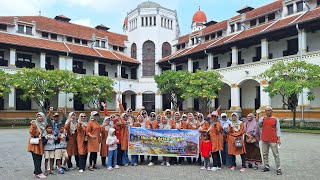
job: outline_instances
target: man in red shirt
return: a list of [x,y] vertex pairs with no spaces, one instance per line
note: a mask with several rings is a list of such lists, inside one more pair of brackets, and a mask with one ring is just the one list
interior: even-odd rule
[[[277,175],[282,175],[282,172],[280,166],[280,160],[278,148],[278,145],[280,145],[280,138],[281,134],[280,127],[280,122],[276,118],[272,116],[272,109],[269,105],[265,108],[266,116],[264,117],[260,117],[259,120],[259,124],[261,128],[262,126],[261,134],[262,146],[262,150],[264,165],[265,166],[262,170],[262,172],[265,172],[270,171],[269,160],[269,147],[272,150],[274,157],[277,170]],[[261,112],[262,111],[258,110],[256,112],[258,117]]]

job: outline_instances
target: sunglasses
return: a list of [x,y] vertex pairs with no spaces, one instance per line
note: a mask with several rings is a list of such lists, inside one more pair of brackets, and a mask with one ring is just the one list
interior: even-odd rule
[[142,113],[142,115],[146,115],[146,113]]
[[222,116],[222,118],[226,118],[226,116]]
[[167,113],[165,114],[172,114],[169,112]]
[[152,117],[156,117],[153,115],[149,116]]
[[132,112],[132,110],[128,110],[130,111],[126,111],[128,112]]
[[81,118],[85,118],[87,116],[81,116]]
[[217,117],[219,116],[212,115],[211,117],[214,118],[212,117]]

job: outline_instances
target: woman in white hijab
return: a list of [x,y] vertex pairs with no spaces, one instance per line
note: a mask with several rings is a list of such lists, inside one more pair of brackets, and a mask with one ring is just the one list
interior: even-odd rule
[[47,177],[42,173],[41,166],[42,156],[44,153],[44,148],[42,140],[42,137],[44,137],[46,133],[45,128],[47,120],[43,112],[38,112],[36,115],[36,120],[33,120],[29,123],[31,124],[29,129],[30,137],[28,143],[28,152],[31,152],[34,164],[34,172],[33,172],[36,177],[42,179]]
[[77,121],[75,112],[70,112],[68,116],[68,118],[65,124],[65,129],[67,132],[67,136],[69,140],[67,144],[67,152],[69,157],[68,166],[69,167],[65,167],[65,170],[68,170],[68,168],[73,168],[72,159],[71,159],[73,155],[75,157],[76,165],[76,166],[80,165],[78,163],[78,156],[77,137],[77,127],[78,121]]

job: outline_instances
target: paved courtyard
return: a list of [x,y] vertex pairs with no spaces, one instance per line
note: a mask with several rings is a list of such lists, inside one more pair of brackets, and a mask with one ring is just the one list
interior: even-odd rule
[[[216,172],[209,172],[201,170],[197,166],[189,165],[165,167],[157,166],[149,167],[145,165],[141,165],[136,167],[124,167],[118,170],[108,171],[106,168],[102,168],[93,172],[85,171],[82,175],[75,170],[68,172],[63,175],[51,175],[46,179],[75,179],[79,180],[84,179],[115,179],[119,180],[124,179],[175,179],[173,180],[182,179],[262,179],[302,179],[306,180],[313,179],[319,179],[320,175],[320,158],[319,154],[320,150],[320,135],[305,134],[283,133],[282,142],[282,146],[280,152],[283,174],[281,177],[276,175],[273,157],[271,157],[271,172],[264,173],[250,169],[241,174],[238,170],[233,172],[226,168]],[[31,154],[26,151],[27,150],[28,130],[26,129],[0,129],[0,152],[1,156],[0,163],[0,180],[30,179],[34,179],[32,174],[33,170],[33,164]]]

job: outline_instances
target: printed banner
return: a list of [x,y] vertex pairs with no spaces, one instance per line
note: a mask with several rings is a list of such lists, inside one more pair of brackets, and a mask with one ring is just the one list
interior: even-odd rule
[[131,155],[146,155],[157,156],[180,157],[197,157],[199,153],[199,132],[196,130],[187,130],[167,129],[169,130],[161,129],[150,129],[131,127],[129,135],[129,146],[128,153]]

